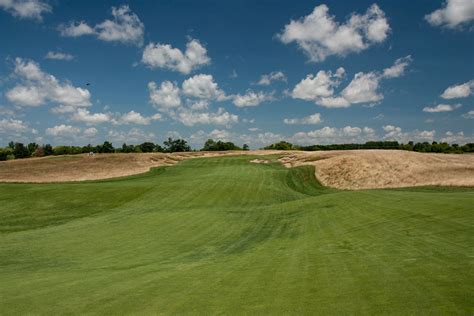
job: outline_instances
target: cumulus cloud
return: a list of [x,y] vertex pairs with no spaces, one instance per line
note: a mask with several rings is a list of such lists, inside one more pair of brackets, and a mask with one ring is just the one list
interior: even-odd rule
[[165,110],[179,107],[181,105],[180,90],[178,86],[174,83],[170,81],[163,81],[158,89],[156,82],[150,82],[148,85],[150,100],[154,107],[160,110]]
[[472,110],[464,114],[463,115],[464,118],[473,119],[474,119],[474,110]]
[[14,73],[22,82],[10,90],[5,93],[7,100],[19,106],[39,106],[48,101],[64,106],[77,108],[80,107],[86,107],[91,105],[90,98],[90,92],[86,89],[72,86],[69,82],[62,83],[52,75],[43,72],[38,64],[32,61],[24,60],[20,58],[15,58],[15,68]]
[[388,68],[384,69],[383,74],[383,78],[397,78],[404,75],[406,69],[412,61],[412,59],[411,54],[407,56],[402,58],[397,59],[394,64],[394,65]]
[[114,142],[124,143],[122,142],[131,143],[138,143],[148,141],[154,141],[156,137],[154,133],[144,131],[138,128],[132,128],[127,132],[114,130],[110,130],[107,135],[108,139]]
[[457,143],[455,144],[460,144],[473,143],[474,141],[474,137],[472,136],[466,136],[462,131],[458,132],[447,131],[444,136],[439,140],[442,142],[446,142],[452,144]]
[[218,125],[229,126],[234,123],[238,123],[238,116],[234,114],[229,113],[222,108],[219,108],[217,112],[197,112],[187,109],[183,109],[176,114],[176,120],[187,126],[193,126],[199,124],[211,124]]
[[67,37],[77,37],[85,35],[95,35],[98,39],[109,42],[119,42],[125,44],[143,45],[144,29],[144,25],[136,14],[131,11],[128,5],[123,5],[119,7],[112,7],[112,12],[113,20],[108,19],[91,28],[85,21],[77,22],[70,22],[69,25],[60,25],[59,30],[61,35]]
[[191,110],[195,110],[197,111],[201,110],[205,110],[209,108],[209,101],[205,100],[197,100],[199,101],[191,102],[190,107]]
[[[85,109],[80,108],[74,111],[70,116],[70,120],[77,122],[81,122],[90,125],[96,125],[106,123],[110,123],[116,125],[127,125],[131,124],[140,125],[149,125],[152,121],[162,120],[162,115],[158,113],[148,117],[144,116],[140,113],[133,110],[123,114],[119,113],[92,113]],[[67,111],[63,113],[68,113]]]
[[375,139],[375,133],[372,128],[366,127],[361,128],[359,127],[347,126],[340,128],[325,126],[323,128],[307,132],[300,132],[296,133],[288,139],[292,142],[299,144],[331,144],[340,143],[363,142]]
[[274,71],[268,74],[265,74],[260,77],[260,79],[257,84],[267,86],[271,84],[273,82],[279,81],[286,82],[287,80],[286,76],[285,75],[282,71]]
[[43,1],[39,0],[0,0],[0,8],[8,12],[16,17],[27,19],[31,19],[41,21],[44,13],[48,13],[52,11],[52,7]]
[[219,88],[212,75],[204,74],[199,74],[185,80],[182,84],[182,90],[183,94],[189,97],[198,98],[198,99],[215,100],[221,101],[227,99],[227,97],[223,91]]
[[94,125],[109,122],[112,120],[112,116],[108,113],[91,113],[86,109],[79,108],[71,117],[71,120],[85,123],[89,125]]
[[433,26],[438,26],[450,28],[455,28],[461,26],[470,22],[474,20],[474,2],[471,0],[446,0],[444,3],[442,8],[436,10],[425,16],[426,21]]
[[92,127],[90,128],[88,128],[83,131],[83,135],[88,138],[93,137],[97,135],[98,131],[96,128]]
[[401,127],[396,126],[392,125],[386,125],[382,127],[386,134],[383,137],[384,139],[389,140],[396,141],[404,143],[411,141],[419,142],[420,141],[433,141],[435,137],[436,133],[434,130],[428,131],[426,130],[422,131],[416,130],[409,132],[404,132]]
[[123,124],[127,125],[130,124],[145,125],[149,125],[152,121],[161,120],[162,116],[158,113],[150,117],[146,117],[139,113],[132,110],[133,111],[131,111],[120,116],[116,122],[118,124]]
[[354,77],[347,87],[344,88],[341,93],[341,96],[351,104],[364,103],[372,103],[377,102],[383,99],[383,95],[378,92],[379,85],[381,77],[376,73],[372,72],[366,73],[358,72]]
[[320,113],[316,113],[309,116],[299,119],[295,118],[291,119],[286,118],[284,119],[284,123],[290,125],[309,125],[318,124],[322,122],[321,115]]
[[60,35],[66,37],[78,37],[86,35],[92,35],[96,34],[96,31],[84,21],[79,21],[81,22],[70,22],[69,25],[62,25],[59,27]]
[[208,57],[206,48],[196,39],[190,39],[186,46],[186,51],[183,53],[182,51],[167,44],[157,44],[151,43],[146,46],[143,52],[142,59],[142,63],[143,63],[151,68],[162,68],[180,72],[184,74],[188,74],[192,71],[202,66],[210,63],[211,59]]
[[274,92],[268,93],[260,91],[258,92],[251,91],[247,91],[244,95],[236,94],[238,95],[233,96],[233,103],[238,107],[246,107],[257,106],[264,102],[271,101],[275,100],[274,96]]
[[459,104],[452,105],[444,104],[438,104],[437,106],[433,107],[424,107],[423,110],[425,112],[431,113],[448,112],[452,111],[461,107],[463,105]]
[[329,14],[329,8],[323,4],[315,7],[312,13],[298,20],[293,20],[285,26],[283,31],[278,36],[281,41],[286,44],[294,42],[307,54],[311,61],[316,62],[324,61],[327,57],[332,55],[345,56],[351,53],[356,53],[365,50],[374,44],[383,42],[387,37],[390,31],[390,27],[383,11],[375,4],[369,7],[365,14],[352,13],[345,23],[340,23],[335,20],[335,17]]
[[451,86],[446,89],[441,96],[441,97],[445,99],[449,99],[462,98],[470,96],[474,91],[474,80],[471,80],[467,82],[462,84],[456,85]]
[[[200,124],[210,124],[228,126],[238,122],[238,116],[228,112],[222,108],[218,108],[216,112],[204,111],[209,109],[211,101],[221,101],[229,99],[225,94],[218,86],[211,75],[199,74],[184,80],[180,89],[177,84],[169,81],[163,82],[159,88],[155,82],[149,82],[150,101],[155,108],[168,116],[172,119],[187,126],[192,126]],[[185,103],[181,102],[181,97],[185,98]]]
[[81,133],[81,129],[80,128],[69,125],[61,124],[62,125],[57,125],[53,127],[49,128],[46,129],[45,134],[50,136],[59,137],[76,137]]
[[16,135],[26,133],[31,131],[33,130],[29,127],[27,123],[22,121],[23,120],[9,119],[1,119],[0,122],[0,133],[3,134],[9,134]]
[[331,71],[325,71],[321,70],[315,76],[311,74],[307,75],[307,77],[299,82],[295,87],[292,92],[292,97],[298,99],[314,101],[320,98],[329,97],[334,94],[334,88],[341,84],[339,79],[345,72],[344,68],[340,67],[334,75]]
[[74,59],[74,56],[70,54],[61,52],[56,52],[50,51],[46,54],[45,59],[58,60],[70,61]]
[[373,71],[366,73],[362,72],[356,73],[351,81],[339,94],[335,94],[335,89],[340,85],[341,80],[345,75],[345,70],[341,67],[334,74],[330,71],[319,71],[315,76],[309,75],[297,84],[291,93],[292,98],[312,101],[321,106],[329,108],[346,108],[353,104],[368,103],[375,103],[381,101],[384,96],[379,91],[380,82],[385,79],[396,78],[402,76],[405,72],[406,68],[412,60],[411,55],[406,57],[397,59],[391,67],[385,69],[381,72],[377,71]]

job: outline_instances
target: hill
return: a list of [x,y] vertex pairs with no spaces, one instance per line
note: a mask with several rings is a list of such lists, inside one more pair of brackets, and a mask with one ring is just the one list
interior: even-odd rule
[[[156,168],[147,173],[118,179],[84,182],[37,184],[0,184],[0,312],[5,315],[34,314],[378,314],[472,314],[474,276],[472,270],[473,189],[449,188],[433,188],[345,191],[323,187],[315,179],[313,166],[285,168],[276,161],[277,156],[229,156],[183,160],[176,165]],[[249,163],[256,158],[270,162],[263,164]]]

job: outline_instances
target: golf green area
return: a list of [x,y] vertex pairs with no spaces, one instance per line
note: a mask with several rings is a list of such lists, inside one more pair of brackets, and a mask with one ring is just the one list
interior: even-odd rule
[[449,314],[472,315],[474,311],[473,229],[474,217],[474,188],[419,188],[380,190],[344,191],[323,187],[315,179],[313,166],[286,169],[280,163],[252,164],[253,155],[186,159],[174,166],[157,168],[145,174],[116,179],[75,183],[41,184],[0,184],[0,315],[34,314],[360,314]]

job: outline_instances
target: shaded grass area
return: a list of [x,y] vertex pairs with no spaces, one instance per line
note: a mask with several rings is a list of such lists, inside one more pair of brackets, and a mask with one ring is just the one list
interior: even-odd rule
[[314,178],[314,169],[309,166],[287,169],[278,164],[249,164],[253,156],[191,159],[172,167],[157,168],[144,175],[95,182],[58,184],[0,184],[0,312],[6,314],[36,313],[41,314],[134,314],[141,313],[184,314],[235,313],[274,314],[472,314],[474,282],[472,266],[474,189],[423,188],[390,190],[340,191],[321,187]]

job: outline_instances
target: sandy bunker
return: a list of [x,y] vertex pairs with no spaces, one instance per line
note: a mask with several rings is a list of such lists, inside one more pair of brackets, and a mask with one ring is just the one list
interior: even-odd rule
[[[354,150],[352,151],[327,151],[309,152],[293,151],[289,152],[277,151],[223,152],[199,152],[164,154],[160,153],[140,154],[101,154],[91,158],[86,155],[44,157],[0,162],[0,182],[35,182],[39,183],[52,182],[93,180],[126,176],[146,172],[153,167],[172,165],[184,159],[199,157],[206,157],[247,154],[254,155],[277,154],[281,155],[280,160],[285,167],[294,167],[302,165],[314,165],[317,179],[324,185],[342,189],[357,189],[388,188],[435,185],[450,186],[474,186],[474,155],[434,154],[412,152],[396,150]],[[266,163],[265,159],[252,159],[252,163]]]

